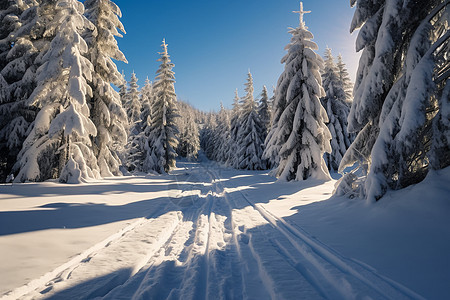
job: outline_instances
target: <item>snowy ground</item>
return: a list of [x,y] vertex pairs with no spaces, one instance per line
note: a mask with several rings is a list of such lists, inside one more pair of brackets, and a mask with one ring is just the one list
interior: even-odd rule
[[204,159],[200,163],[178,162],[178,169],[169,176],[144,176],[113,178],[88,184],[64,185],[52,182],[0,186],[0,295],[5,299],[25,298],[78,299],[101,297],[109,299],[312,299],[421,299],[445,299],[450,293],[450,168],[431,175],[422,183],[399,192],[391,192],[379,203],[370,207],[358,199],[330,198],[334,183],[314,181],[279,183],[265,173],[224,169]]

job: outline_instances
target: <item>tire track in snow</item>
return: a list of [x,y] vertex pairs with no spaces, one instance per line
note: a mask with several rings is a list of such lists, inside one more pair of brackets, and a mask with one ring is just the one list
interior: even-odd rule
[[[130,273],[122,272],[121,279],[114,279],[114,283],[107,283],[107,285],[114,284],[108,287],[100,286],[97,288],[104,294],[96,294],[96,290],[90,291],[90,295],[102,296],[109,292],[118,286],[121,286],[132,278],[137,278],[136,274],[142,269],[152,267],[159,259],[160,253],[164,248],[168,248],[169,242],[173,240],[177,233],[181,232],[187,228],[189,224],[181,220],[188,218],[194,214],[192,210],[188,210],[187,215],[183,215],[180,211],[167,213],[173,216],[177,215],[176,222],[172,222],[160,216],[156,219],[148,220],[144,218],[126,230],[126,234],[122,234],[116,238],[112,237],[108,238],[106,242],[97,244],[94,251],[87,251],[89,255],[82,255],[82,259],[77,261],[68,268],[51,280],[45,283],[46,288],[41,288],[33,293],[39,297],[39,292],[47,297],[60,291],[65,287],[71,287],[68,285],[72,282],[72,286],[82,283],[71,279],[79,277],[86,279],[90,279],[82,274],[91,273],[93,268],[96,272],[94,278],[104,275],[108,276],[109,271],[118,272],[118,266],[111,268],[107,265],[108,257],[112,259],[115,255],[113,250],[114,246],[125,249],[139,248],[140,241],[146,243],[139,234],[147,231],[154,232],[157,227],[158,236],[154,237],[149,246],[143,248],[139,254],[131,254],[132,258],[128,263],[122,263],[120,267],[130,269]],[[166,212],[174,204],[178,207],[181,201],[170,201],[159,211]],[[186,198],[182,194],[174,196],[182,199]],[[177,180],[177,186],[179,190],[182,185]],[[199,208],[204,209],[207,202]],[[192,173],[185,181],[191,179]],[[183,241],[178,244],[183,246]],[[97,254],[102,254],[100,259]],[[38,285],[43,286],[42,282]],[[182,206],[186,203],[181,203]]]
[[[244,298],[257,299],[295,299],[299,297],[299,290],[305,299],[317,299],[321,298],[314,288],[310,286],[308,282],[288,265],[273,246],[267,236],[264,227],[269,224],[259,213],[250,206],[236,202],[235,197],[224,192],[223,195],[230,209],[236,238],[236,244],[240,247],[239,253],[241,264],[242,281]],[[219,178],[219,175],[215,173],[214,177]],[[222,191],[224,186],[220,183]]]
[[117,286],[106,295],[103,299],[148,299],[161,298],[161,291],[154,291],[156,285],[158,289],[157,284],[163,283],[166,285],[162,288],[168,291],[176,287],[177,280],[171,280],[171,282],[161,282],[167,281],[166,277],[176,268],[179,267],[177,263],[177,258],[183,250],[186,241],[186,237],[192,229],[192,222],[183,220],[178,225],[164,244],[156,251],[139,271],[122,284]]
[[[200,209],[192,210],[187,222],[192,222],[191,232],[188,238],[184,239],[184,249],[175,251],[171,250],[167,253],[161,252],[161,257],[155,256],[150,264],[128,282],[109,293],[105,298],[110,299],[151,299],[155,298],[162,299],[242,299],[249,298],[244,296],[241,269],[241,262],[237,249],[237,239],[233,232],[231,209],[228,202],[224,199],[223,192],[220,188],[214,175],[202,166],[202,180],[207,189],[202,191],[204,202]],[[174,273],[178,274],[170,277],[170,284],[166,277]],[[174,263],[167,263],[170,257]],[[177,241],[176,245],[183,244]],[[262,285],[257,286],[261,289]],[[170,239],[167,244],[171,243]]]
[[219,299],[242,298],[243,287],[241,269],[232,267],[241,264],[239,253],[239,246],[233,228],[233,223],[231,210],[227,202],[219,177],[209,170],[208,166],[203,165],[205,172],[208,176],[212,184],[212,190],[214,198],[214,207],[209,219],[210,225],[210,242],[207,253],[207,272],[206,299]]
[[[116,285],[121,284],[131,277],[146,264],[148,258],[154,255],[171,235],[178,227],[182,216],[176,212],[170,212],[158,218],[150,220],[137,226],[119,239],[115,240],[80,263],[62,272],[69,275],[63,277],[61,276],[47,283],[46,288],[38,290],[31,294],[32,297],[50,297],[61,294],[64,298],[68,299],[76,296],[79,298],[90,298],[104,295],[115,287]],[[64,290],[73,286],[79,286],[78,290],[73,295]],[[101,284],[97,283],[98,278],[104,278]]]
[[[1,297],[2,300],[16,299],[39,290],[39,294],[44,294],[51,290],[54,284],[67,280],[71,275],[73,271],[81,265],[87,263],[101,251],[122,238],[140,226],[152,221],[151,216],[140,218],[134,222],[123,228],[116,233],[111,235],[102,241],[94,245],[53,270],[36,279],[35,279],[24,285],[15,289]],[[157,210],[157,213],[162,210]],[[162,209],[164,211],[166,206]]]
[[[193,206],[183,209],[183,219],[178,227],[157,254],[152,257],[136,276],[130,278],[127,282],[111,291],[105,298],[110,299],[144,299],[163,298],[201,299],[207,297],[204,287],[208,285],[207,269],[210,240],[210,233],[212,229],[211,219],[214,200],[212,186],[203,179],[203,186],[207,188],[201,190],[201,198],[205,200],[199,206],[195,205],[197,201],[192,201]],[[190,168],[190,174],[185,181],[193,177],[197,178]],[[177,179],[177,186],[184,186]],[[184,199],[178,199],[178,203],[184,203]],[[167,275],[171,278],[170,282],[166,279]],[[185,190],[179,194],[183,197]]]
[[[210,169],[211,164],[206,161],[189,170],[182,182],[177,181],[177,190],[182,190],[162,208],[164,214],[155,219],[141,219],[101,242],[37,281],[21,290],[18,294],[39,297],[53,295],[87,272],[105,267],[121,247],[137,250],[135,246],[142,242],[144,246],[139,255],[125,264],[131,270],[118,281],[103,282],[107,286],[96,286],[90,295],[114,299],[275,299],[303,297],[307,299],[329,298],[336,299],[360,299],[366,296],[379,299],[421,299],[417,295],[396,283],[379,275],[365,267],[343,257],[311,237],[307,233],[272,214],[260,204],[255,204],[241,191],[228,195],[220,178],[220,170]],[[193,189],[198,187],[200,191],[196,198]],[[177,205],[177,209],[170,212],[169,206]],[[153,237],[145,242],[146,233]]]
[[[224,188],[220,180],[220,176],[206,165],[205,170],[216,183],[216,192],[220,193],[221,197],[222,209],[227,217],[228,225],[224,224],[227,231],[231,236],[230,242],[227,246],[227,253],[232,253],[232,258],[228,258],[229,267],[228,276],[232,276],[232,280],[225,283],[222,288],[223,292],[219,298],[224,299],[234,298],[239,299],[276,299],[275,293],[272,287],[273,283],[262,268],[259,259],[251,249],[248,244],[248,240],[246,240],[234,219],[233,210],[237,204],[232,205],[228,196],[225,192]],[[231,289],[234,293],[232,297],[226,293],[227,289]],[[214,294],[210,296],[218,296]]]
[[[182,282],[179,291],[178,298],[183,299],[208,299],[213,297],[211,291],[213,289],[216,295],[220,296],[216,283],[220,281],[216,273],[211,270],[216,261],[215,252],[226,245],[223,224],[225,217],[217,213],[220,197],[217,190],[215,181],[205,169],[204,178],[203,182],[208,182],[208,192],[206,197],[207,205],[207,209],[197,215],[197,221],[194,229],[195,232],[193,240],[193,244],[189,246]],[[218,298],[223,299],[223,297]]]
[[240,190],[238,190],[243,199],[252,207],[275,229],[285,237],[296,250],[295,255],[286,250],[285,245],[281,244],[278,240],[272,240],[273,245],[288,262],[314,286],[318,289],[323,296],[330,299],[360,299],[366,297],[380,299],[424,299],[421,296],[401,285],[387,278],[377,274],[371,270],[355,262],[344,258],[333,250],[322,244],[311,237],[305,232],[296,228],[281,218],[277,217],[264,208],[262,204],[255,204]]

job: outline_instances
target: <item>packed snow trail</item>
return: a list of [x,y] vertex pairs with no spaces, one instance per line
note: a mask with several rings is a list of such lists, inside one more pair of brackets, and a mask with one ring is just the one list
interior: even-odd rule
[[106,299],[421,299],[417,295],[396,283],[353,261],[345,258],[313,238],[295,224],[291,224],[267,210],[258,200],[248,197],[243,186],[232,186],[230,178],[221,178],[222,168],[204,159],[198,163],[178,163],[179,168],[173,174],[177,179],[177,184],[168,187],[168,203],[157,213],[139,220],[60,267],[34,283],[18,289],[4,298],[45,299],[90,299],[98,297]]

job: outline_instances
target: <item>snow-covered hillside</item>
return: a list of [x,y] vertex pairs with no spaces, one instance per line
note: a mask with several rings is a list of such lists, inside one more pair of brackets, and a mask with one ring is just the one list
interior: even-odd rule
[[430,174],[424,182],[401,191],[391,192],[375,205],[368,206],[364,200],[332,197],[335,181],[277,182],[264,171],[241,171],[223,168],[201,156],[201,162],[179,161],[172,175],[157,175],[117,177],[85,184],[69,185],[53,182],[0,185],[0,295],[5,299],[25,298],[80,299],[99,297],[110,299],[243,299],[361,299],[367,296],[373,299],[443,299],[449,294],[450,270],[449,168]]

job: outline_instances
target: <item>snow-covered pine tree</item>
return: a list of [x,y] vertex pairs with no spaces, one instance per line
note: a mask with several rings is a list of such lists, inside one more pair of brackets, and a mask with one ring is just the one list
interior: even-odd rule
[[229,152],[230,142],[230,123],[229,112],[224,108],[222,102],[220,105],[220,110],[217,117],[217,126],[214,131],[215,135],[215,139],[213,142],[215,146],[216,151],[215,152],[214,159],[219,162],[223,162],[224,163],[228,161],[229,157],[228,158]]
[[266,86],[263,86],[263,89],[261,93],[261,98],[259,101],[260,103],[258,109],[258,114],[263,126],[264,133],[263,137],[263,141],[265,140],[270,129],[271,118],[272,116],[271,104],[269,100],[268,94]]
[[2,70],[7,63],[6,57],[14,42],[14,37],[12,34],[20,25],[19,17],[23,11],[15,0],[4,0],[0,2],[0,70]]
[[144,165],[144,171],[148,171],[153,170],[159,173],[167,173],[175,167],[176,150],[178,143],[176,121],[178,116],[176,106],[176,97],[174,85],[175,81],[174,73],[171,69],[175,66],[171,61],[167,49],[167,45],[163,39],[163,52],[160,52],[161,57],[157,60],[161,62],[154,84],[155,96],[152,108],[151,126],[147,129],[149,130],[148,139],[145,144],[147,155]]
[[143,170],[143,166],[146,155],[145,145],[146,139],[143,131],[138,131],[141,127],[141,122],[136,122],[132,129],[131,129],[127,144],[125,148],[125,155],[123,158],[123,163],[128,171],[132,172],[137,171],[139,172]]
[[[448,25],[449,4],[447,0],[413,1],[389,0],[370,1],[361,1],[352,0],[351,5],[357,4],[351,27],[351,32],[361,27],[356,44],[357,51],[363,50],[358,71],[354,92],[354,98],[349,117],[349,130],[359,133],[341,162],[340,170],[359,162],[358,169],[367,172],[367,177],[358,184],[353,180],[357,177],[351,173],[343,179],[337,191],[341,194],[349,191],[349,187],[357,185],[356,189],[371,202],[378,200],[390,189],[399,189],[422,180],[430,168],[430,163],[440,151],[433,151],[435,144],[447,154],[450,141],[448,126],[433,126],[442,121],[441,116],[448,116],[448,98],[440,101],[446,95],[446,83],[449,77],[448,60],[450,31]],[[446,155],[438,168],[442,168],[450,165],[450,157]],[[432,138],[440,136],[439,141]]]
[[266,161],[262,158],[265,132],[264,127],[259,117],[256,103],[253,95],[254,91],[252,74],[248,71],[247,81],[245,85],[246,95],[243,97],[241,113],[241,125],[238,132],[237,138],[238,152],[237,150],[238,160],[238,168],[252,170],[262,170],[266,169],[267,165]]
[[151,113],[152,109],[151,106],[154,98],[152,82],[147,77],[144,87],[142,87],[140,96],[141,106],[141,111],[139,121],[136,121],[130,129],[130,132],[128,142],[126,146],[126,157],[124,158],[124,162],[129,172],[130,171],[143,171],[143,167],[146,156],[146,148],[145,144],[148,139],[149,132],[148,128],[151,124]]
[[16,161],[17,156],[22,147],[23,142],[30,124],[34,119],[36,115],[36,110],[26,104],[26,100],[32,92],[35,86],[34,75],[36,68],[34,62],[38,52],[31,40],[30,33],[32,27],[35,23],[37,12],[37,7],[35,1],[4,1],[0,3],[0,37],[0,182],[4,182]]
[[230,167],[238,168],[238,159],[237,155],[238,147],[237,142],[238,136],[238,132],[241,125],[241,106],[239,102],[240,100],[237,88],[235,91],[235,96],[233,102],[233,107],[231,112],[230,125],[230,144],[228,148],[228,154],[226,155],[228,158],[227,165],[232,166]]
[[186,130],[184,135],[185,137],[184,150],[183,152],[188,160],[194,160],[198,157],[198,153],[200,150],[200,138],[198,125],[195,121],[195,117],[193,112],[189,112],[186,119],[187,125]]
[[147,77],[144,85],[141,90],[141,114],[140,118],[143,122],[144,121],[146,120],[149,125],[151,122],[150,117],[151,119],[151,112],[152,102],[154,97],[153,90],[153,85],[151,81]]
[[[450,79],[447,78],[446,83],[440,83],[445,85],[438,100],[438,106],[440,109],[433,120],[433,137],[432,137],[430,153],[428,155],[430,162],[430,167],[435,170],[439,170],[448,166],[450,161]],[[448,73],[448,66],[447,71]]]
[[218,130],[220,125],[219,114],[215,112],[214,111],[211,115],[211,119],[214,121],[209,122],[214,126],[211,126],[211,141],[207,149],[208,154],[208,158],[215,161],[218,161],[220,134]]
[[352,99],[353,83],[352,83],[346,66],[344,62],[341,54],[339,54],[337,58],[337,63],[336,65],[338,70],[339,78],[344,89],[346,97],[346,102],[351,106]]
[[123,109],[124,108],[126,107],[126,103],[127,101],[126,97],[127,93],[127,81],[126,81],[124,72],[123,69],[121,75],[122,79],[120,85],[118,86],[119,90],[119,94],[121,101]]
[[302,2],[300,2],[300,26],[289,31],[292,35],[291,43],[285,47],[289,51],[282,60],[285,65],[285,69],[278,81],[276,89],[274,123],[269,134],[266,152],[265,156],[273,161],[278,161],[273,158],[279,154],[279,163],[274,174],[281,180],[303,180],[310,177],[318,179],[330,179],[329,173],[323,158],[324,152],[331,152],[330,142],[331,136],[326,124],[328,120],[326,112],[319,100],[325,94],[321,84],[320,70],[322,66],[322,59],[312,50],[317,50],[317,45],[310,40],[314,37],[307,29],[303,21],[304,14]]
[[195,109],[188,104],[180,101],[177,102],[178,111],[184,111],[177,120],[177,125],[179,129],[179,142],[177,150],[178,155],[184,157],[188,158],[188,160],[194,160],[198,157],[198,152],[200,149],[200,139],[198,125],[195,119]]
[[15,24],[16,28],[8,37],[0,41],[0,44],[4,43],[8,44],[9,49],[6,53],[4,66],[0,68],[1,74],[9,85],[9,89],[5,90],[7,98],[3,98],[0,103],[7,101],[16,102],[28,98],[36,86],[35,81],[35,74],[37,67],[35,61],[37,55],[47,49],[49,42],[44,36],[45,24],[41,24],[44,22],[48,23],[53,18],[53,14],[47,17],[43,16],[43,11],[48,10],[52,12],[53,6],[47,3],[42,4],[38,6],[35,1],[27,1],[28,4],[19,0],[15,6],[20,8],[21,13],[18,20]]
[[200,133],[201,144],[201,148],[202,148],[205,154],[208,159],[213,160],[216,152],[216,148],[214,143],[216,139],[215,134],[215,130],[217,127],[217,116],[215,113],[211,112],[207,114],[206,119]]
[[121,150],[126,143],[127,139],[126,127],[128,122],[126,113],[123,109],[119,93],[112,88],[111,83],[117,86],[121,85],[123,79],[112,59],[119,61],[127,62],[125,55],[119,50],[115,36],[122,37],[118,30],[125,32],[124,28],[119,19],[121,12],[118,6],[109,0],[86,0],[84,4],[86,9],[85,15],[95,26],[97,30],[88,34],[89,57],[94,67],[93,79],[89,83],[93,91],[93,96],[90,102],[90,116],[97,129],[97,135],[94,140],[94,153],[97,158],[100,172],[103,177],[116,175],[121,175],[119,168],[121,164],[117,151]]
[[[278,123],[282,114],[286,107],[285,98],[281,97],[277,98],[276,90],[274,87],[274,93],[272,98],[271,107],[272,114],[270,127],[265,140],[263,157],[267,160],[268,164],[272,169],[278,166],[279,160],[279,152],[281,148],[281,143],[279,145],[278,136],[274,135],[278,132]],[[287,79],[288,74],[285,72],[283,72],[278,80],[278,86]],[[271,173],[272,175],[276,175],[274,169]],[[281,62],[284,63],[284,57]],[[288,88],[285,85],[284,88]]]
[[[88,47],[80,33],[87,29],[93,30],[93,24],[83,16],[84,10],[83,4],[75,0],[60,0],[53,3],[56,14],[52,21],[47,24],[45,36],[52,36],[49,49],[38,56],[37,61],[40,66],[37,71],[37,79],[38,85],[30,97],[30,105],[36,105],[40,110],[34,122],[33,128],[25,141],[15,167],[20,171],[15,181],[39,181],[59,177],[61,182],[79,182],[84,179],[91,178],[99,176],[97,162],[91,147],[91,137],[97,134],[95,126],[89,118],[89,109],[85,95],[92,96],[92,90],[86,82],[92,80],[93,67],[89,60],[83,55],[88,52]],[[45,17],[45,11],[39,17]]]
[[336,65],[330,48],[327,48],[325,52],[324,59],[325,63],[322,75],[323,85],[326,95],[321,100],[323,106],[327,112],[328,120],[327,126],[330,131],[332,137],[331,142],[331,153],[325,153],[324,159],[329,170],[337,171],[342,158],[351,143],[351,138],[347,131],[347,119],[350,108],[347,103],[347,95],[344,87],[344,83],[341,79],[338,67]]
[[[36,14],[38,2],[35,0],[4,0],[0,2],[0,71],[10,62],[12,58],[7,56],[11,56],[10,51],[16,43],[19,38],[24,35],[22,31],[30,29],[28,25],[23,23],[29,22],[32,19],[31,16]],[[23,13],[33,6],[32,12],[27,12],[24,16]],[[21,27],[27,27],[22,29]],[[26,66],[22,66],[24,69]]]
[[133,72],[130,80],[128,84],[129,85],[127,93],[125,98],[126,102],[124,108],[126,109],[128,118],[129,127],[132,128],[135,122],[141,122],[140,114],[141,116],[141,100],[140,96],[139,87],[137,83],[138,80],[135,73]]

